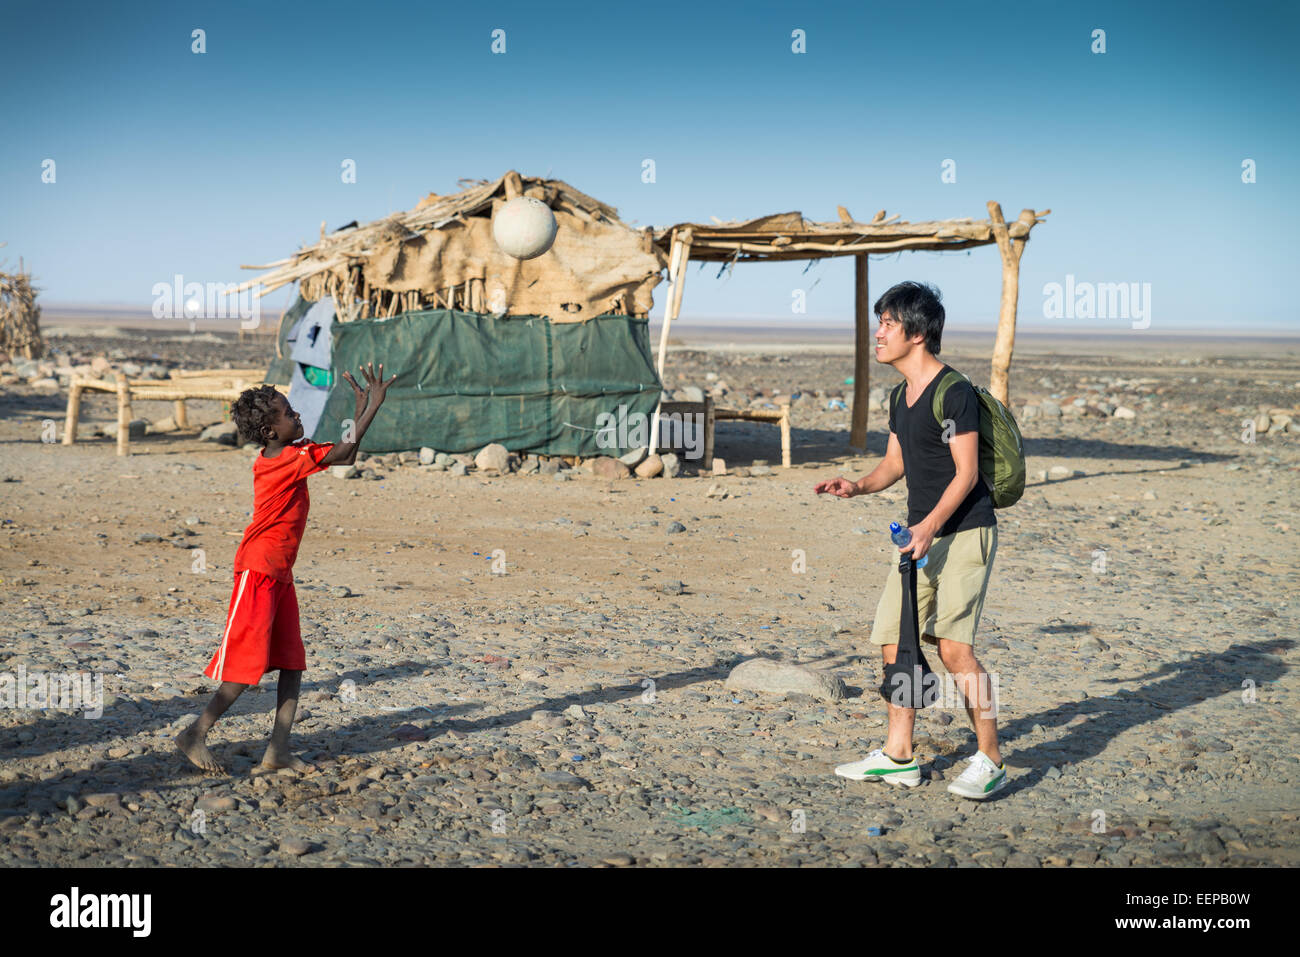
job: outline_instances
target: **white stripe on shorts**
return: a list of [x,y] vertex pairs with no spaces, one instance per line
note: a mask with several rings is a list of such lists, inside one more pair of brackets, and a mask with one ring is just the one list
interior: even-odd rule
[[234,605],[230,613],[220,649],[215,678],[219,681],[223,680],[223,672],[228,640],[232,625],[237,613],[238,608],[244,589],[249,571],[247,569],[241,574],[240,583]]

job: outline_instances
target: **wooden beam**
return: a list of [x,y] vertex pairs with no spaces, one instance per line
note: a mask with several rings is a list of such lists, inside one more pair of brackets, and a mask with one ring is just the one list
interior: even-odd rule
[[871,306],[869,297],[868,256],[864,253],[855,257],[855,344],[854,393],[851,417],[850,446],[865,453],[866,446],[869,400],[869,365],[872,354],[872,346],[870,326]]

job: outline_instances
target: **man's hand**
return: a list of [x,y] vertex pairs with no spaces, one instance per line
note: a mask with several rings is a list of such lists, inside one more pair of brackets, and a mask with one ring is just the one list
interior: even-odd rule
[[912,536],[911,542],[906,546],[899,546],[900,553],[910,552],[912,558],[915,563],[925,556],[935,536],[934,529],[924,521],[908,528]]
[[815,494],[829,493],[844,498],[850,498],[860,493],[856,483],[842,477],[836,477],[818,483],[814,488]]

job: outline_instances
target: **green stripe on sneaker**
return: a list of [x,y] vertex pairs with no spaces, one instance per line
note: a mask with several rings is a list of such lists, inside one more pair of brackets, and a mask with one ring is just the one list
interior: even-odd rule
[[866,772],[869,774],[886,774],[903,772],[916,769],[915,765],[891,769],[884,768],[878,769],[872,769]]
[[986,793],[995,786],[1006,776],[1005,770],[1003,770],[987,784],[983,790],[984,793]]

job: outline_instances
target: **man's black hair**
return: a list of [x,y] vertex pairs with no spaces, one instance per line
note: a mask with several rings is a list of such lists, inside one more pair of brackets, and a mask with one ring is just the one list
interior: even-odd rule
[[909,339],[918,334],[923,334],[925,348],[934,356],[939,356],[945,313],[938,289],[931,285],[906,280],[891,287],[875,302],[874,311],[878,318],[886,311],[896,320],[901,322],[905,334]]
[[264,385],[245,390],[231,406],[232,418],[245,442],[253,442],[265,447],[268,441],[262,431],[263,427],[269,427],[274,419],[273,401],[279,393],[272,385]]

